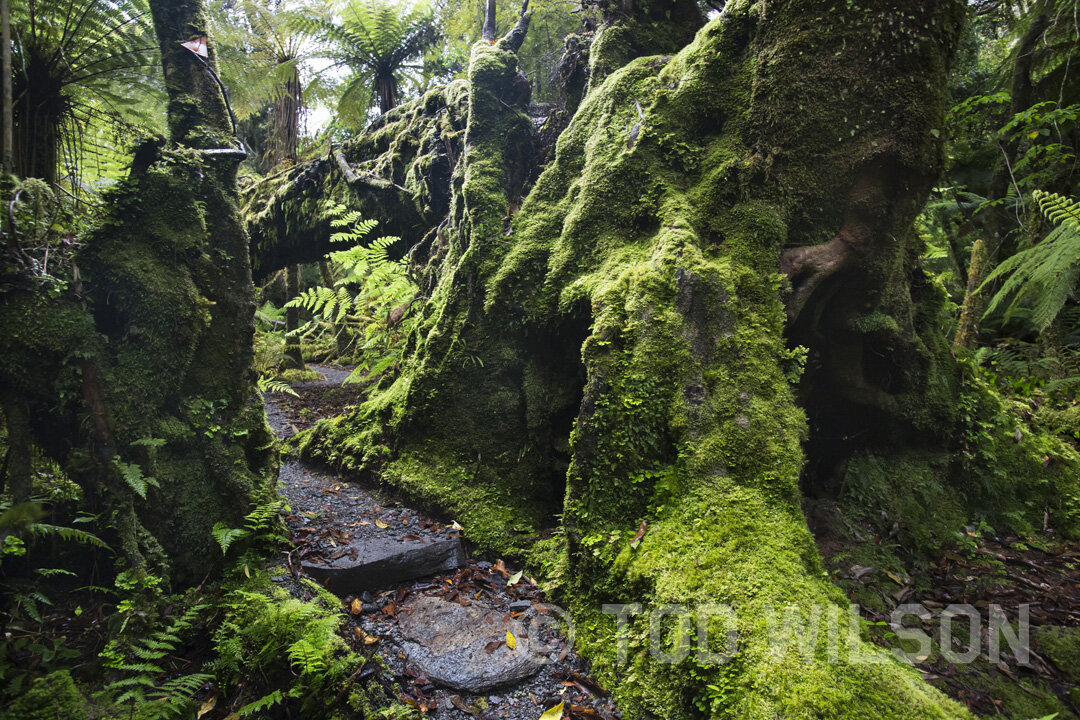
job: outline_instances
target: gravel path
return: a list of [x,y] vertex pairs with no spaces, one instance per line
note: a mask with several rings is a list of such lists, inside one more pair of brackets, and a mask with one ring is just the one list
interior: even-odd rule
[[[562,610],[546,603],[538,586],[499,559],[472,558],[458,570],[405,584],[341,597],[351,619],[343,634],[352,647],[364,655],[380,654],[388,670],[380,682],[394,684],[402,701],[420,709],[426,715],[450,720],[481,719],[536,720],[550,706],[565,701],[564,717],[576,720],[616,720],[622,717],[610,697],[588,674],[587,663],[574,652],[556,621]],[[294,548],[289,555],[290,567],[299,568],[300,561],[332,557],[349,545],[366,540],[447,539],[461,534],[451,519],[433,517],[408,506],[386,489],[360,485],[296,460],[287,460],[282,467],[279,486],[291,509],[287,521]],[[406,639],[401,622],[421,596],[429,596],[495,614],[507,622],[516,622],[546,664],[536,675],[513,685],[475,695],[435,685],[406,658]],[[361,401],[359,385],[340,386],[350,370],[328,366],[311,366],[323,374],[326,380],[294,386],[301,398],[281,393],[266,394],[267,417],[277,434],[286,438],[319,417],[337,414],[343,406],[341,397],[331,395],[329,404],[319,402],[325,393],[345,393],[353,405]],[[305,592],[292,576],[277,578],[294,592]],[[492,663],[498,655],[491,647]]]

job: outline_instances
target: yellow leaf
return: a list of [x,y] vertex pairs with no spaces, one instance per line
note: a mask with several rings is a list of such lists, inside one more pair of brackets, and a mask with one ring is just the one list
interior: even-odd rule
[[362,613],[362,603],[359,598],[355,598],[352,602],[350,608],[350,613],[356,615]]
[[212,710],[213,710],[217,702],[218,696],[215,694],[203,702],[197,714],[197,720],[201,718]]
[[377,636],[369,635],[360,628],[354,626],[353,630],[356,640],[365,645],[371,645],[377,643],[379,639]]
[[251,577],[249,568],[247,564],[245,564],[243,568],[245,576],[249,579]]
[[510,631],[506,631],[506,646],[512,650],[516,648],[516,639]]
[[389,523],[379,519],[378,518],[375,522],[376,526],[382,529],[386,529],[389,528]]
[[565,701],[561,701],[556,705],[546,711],[540,716],[539,720],[562,720]]

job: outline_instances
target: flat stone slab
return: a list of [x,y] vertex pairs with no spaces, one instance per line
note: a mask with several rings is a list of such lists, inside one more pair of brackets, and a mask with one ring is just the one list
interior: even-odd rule
[[311,577],[321,582],[332,592],[348,594],[398,584],[439,573],[452,571],[467,564],[467,554],[460,538],[407,540],[368,537],[347,546],[345,553],[338,558],[322,562],[307,559],[303,563],[303,569]]
[[[537,673],[549,660],[537,652],[538,645],[527,637],[527,629],[520,623],[499,612],[473,605],[467,607],[435,597],[421,596],[406,603],[397,614],[400,628],[405,639],[402,648],[406,658],[433,683],[468,693],[483,693],[497,687],[514,684]],[[516,649],[511,650],[504,642],[508,631],[515,635]],[[500,644],[490,654],[486,648],[497,640]]]

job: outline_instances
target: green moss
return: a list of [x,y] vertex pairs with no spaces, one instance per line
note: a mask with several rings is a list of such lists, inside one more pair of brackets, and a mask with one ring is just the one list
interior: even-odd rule
[[1076,628],[1049,626],[1038,626],[1033,629],[1033,638],[1039,647],[1043,656],[1050,660],[1053,664],[1070,678],[1074,684],[1080,684],[1080,629]]
[[68,670],[58,670],[34,681],[28,690],[14,701],[0,717],[10,720],[57,720],[61,718],[75,720],[80,720],[94,716],[94,708],[77,688]]
[[[1031,437],[1009,447],[995,430],[984,437],[985,457],[966,466],[955,445],[994,408],[961,388],[961,371],[938,340],[943,297],[922,283],[906,233],[941,156],[932,132],[946,109],[940,86],[964,8],[959,1],[899,11],[887,3],[826,4],[734,2],[676,56],[633,59],[594,86],[557,142],[556,153],[515,214],[514,143],[525,122],[514,104],[513,59],[499,44],[474,47],[469,75],[465,156],[453,175],[454,198],[439,250],[425,267],[436,281],[402,373],[347,418],[322,423],[301,442],[304,455],[350,470],[370,472],[455,516],[486,549],[521,548],[514,525],[550,521],[562,502],[564,538],[532,549],[533,560],[561,578],[583,649],[630,717],[959,718],[970,715],[892,658],[865,664],[843,652],[833,662],[823,631],[803,656],[770,650],[768,608],[846,613],[845,599],[825,574],[798,503],[807,422],[787,377],[785,329],[790,329],[780,258],[786,248],[821,244],[836,236],[849,214],[867,217],[876,246],[850,302],[835,317],[853,354],[900,354],[894,386],[854,365],[852,400],[874,409],[903,441],[886,432],[848,464],[853,489],[895,507],[914,537],[919,502],[939,502],[935,534],[965,517],[981,498],[999,499],[1036,479],[1033,497],[1000,508],[1020,524],[1042,501],[1060,501],[1062,518],[1072,517],[1067,451],[1054,448],[1063,472],[1038,479],[1045,438]],[[617,662],[615,620],[599,607],[620,602],[733,605],[739,616],[740,652],[728,666],[688,659],[670,666],[649,655],[644,623],[632,626],[630,664]],[[841,647],[874,654],[863,629],[842,622],[833,636]],[[991,475],[983,495],[975,490],[992,454],[1019,480],[1011,484]],[[920,456],[908,438],[941,437]],[[963,396],[977,399],[963,418],[955,407]],[[897,467],[915,475],[917,488],[906,487]],[[881,37],[898,38],[882,59]],[[968,495],[951,503],[955,480]]]
[[289,369],[280,373],[277,379],[292,384],[310,382],[319,382],[325,379],[322,373],[313,369]]

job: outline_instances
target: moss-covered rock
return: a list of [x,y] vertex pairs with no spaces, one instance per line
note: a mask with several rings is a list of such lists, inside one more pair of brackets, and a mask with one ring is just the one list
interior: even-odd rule
[[16,699],[0,716],[5,720],[82,720],[96,716],[95,708],[76,686],[68,670],[58,670],[35,680],[27,691]]

